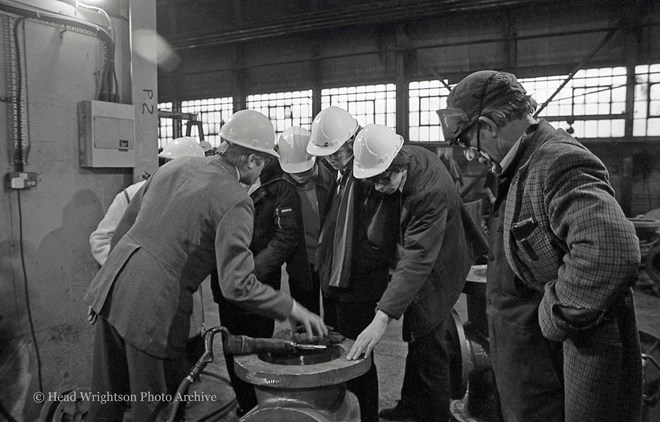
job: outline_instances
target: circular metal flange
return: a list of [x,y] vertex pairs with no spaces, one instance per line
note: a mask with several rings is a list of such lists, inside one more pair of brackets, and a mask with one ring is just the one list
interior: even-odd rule
[[660,228],[660,219],[656,219],[640,217],[635,217],[633,218],[628,218],[633,224],[635,228],[656,230]]
[[75,389],[66,389],[56,395],[63,400],[50,400],[45,404],[40,413],[39,421],[42,422],[82,421],[86,420],[90,405],[90,403],[87,399],[92,392],[87,388],[77,388]]
[[450,324],[449,330],[449,347],[453,356],[451,359],[453,364],[451,366],[456,370],[460,370],[460,374],[453,373],[452,392],[452,397],[462,397],[467,390],[468,378],[470,373],[474,368],[474,363],[472,359],[471,343],[467,340],[461,319],[455,309],[452,309],[451,314],[453,324]]
[[261,359],[255,354],[239,356],[235,356],[234,365],[235,371],[239,378],[253,385],[275,388],[285,388],[289,389],[310,388],[340,384],[357,377],[367,372],[371,366],[371,357],[355,360],[349,360],[345,358],[354,341],[346,338],[342,343],[336,345],[340,352],[337,358],[326,362],[303,365],[285,365],[270,363]]

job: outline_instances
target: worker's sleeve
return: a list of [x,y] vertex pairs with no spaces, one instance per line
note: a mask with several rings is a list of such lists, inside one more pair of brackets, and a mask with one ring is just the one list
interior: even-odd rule
[[297,247],[301,240],[299,227],[301,223],[301,210],[300,199],[294,187],[285,181],[278,181],[275,193],[274,213],[272,217],[275,230],[273,236],[268,242],[265,248],[258,252],[254,257],[255,265],[255,273],[258,278],[263,279],[271,274],[281,271],[281,267],[290,256],[295,252]]
[[234,204],[222,217],[216,231],[215,247],[219,287],[222,294],[226,299],[251,312],[257,313],[271,318],[284,319],[289,316],[293,305],[291,298],[284,294],[258,281],[254,273],[254,259],[249,247],[252,235],[253,213],[253,207],[250,199],[246,198]]
[[91,234],[89,240],[92,254],[96,260],[100,265],[104,265],[110,250],[111,240],[116,229],[129,203],[123,191],[116,195],[103,218],[99,223],[96,229]]
[[434,191],[426,191],[411,200],[409,210],[411,217],[406,227],[402,240],[403,244],[399,246],[399,259],[389,284],[378,304],[378,308],[391,317],[396,319],[400,318],[418,293],[428,278],[441,251],[448,212],[446,202],[442,192]]
[[607,172],[603,164],[595,157],[583,150],[571,150],[556,155],[549,169],[544,188],[545,203],[553,233],[565,243],[567,251],[557,273],[557,279],[545,284],[545,292],[539,310],[539,321],[543,333],[549,340],[562,341],[568,338],[577,339],[587,337],[608,315],[608,308],[635,282],[640,258],[640,251],[633,225],[625,216],[613,195],[613,191],[607,180]]
[[112,249],[134,224],[142,204],[142,199],[150,184],[151,179],[149,179],[134,195],[119,222],[112,237],[111,242],[110,249]]

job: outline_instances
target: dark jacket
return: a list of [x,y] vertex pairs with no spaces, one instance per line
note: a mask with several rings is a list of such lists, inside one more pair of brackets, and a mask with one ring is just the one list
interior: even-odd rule
[[[302,219],[300,199],[292,183],[285,179],[281,171],[274,171],[262,175],[262,185],[250,194],[255,207],[253,237],[250,248],[255,256],[255,273],[261,281],[278,289],[281,282],[281,268],[283,263],[288,263],[297,252],[304,240],[304,233],[302,229]],[[291,292],[295,294],[296,290],[290,281]]]
[[[292,183],[285,179],[277,161],[273,161],[260,175],[261,184],[250,196],[254,205],[253,237],[249,247],[254,256],[255,268],[255,274],[260,281],[276,289],[280,289],[281,281],[281,269],[283,264],[290,261],[298,252],[304,238],[302,223],[300,199]],[[295,299],[300,288],[296,284],[294,279],[289,281],[291,296]],[[217,289],[213,290],[215,302],[222,302],[219,292]]]
[[466,237],[463,206],[448,170],[436,155],[421,147],[404,146],[403,150],[410,155],[406,181],[401,194],[400,237],[397,265],[388,286],[377,307],[391,317],[399,319],[405,312],[403,330],[404,340],[411,341],[424,335],[437,326],[449,313],[462,291],[466,277],[475,258],[485,251],[485,240],[481,238],[474,242]]
[[[311,310],[318,310],[319,306],[318,304],[319,288],[318,282],[312,273],[312,268],[308,258],[304,224],[299,224],[299,234],[301,241],[298,245],[295,251],[287,262],[286,270],[289,277],[289,284],[295,287],[298,297],[296,297],[304,306]],[[315,192],[319,211],[320,227],[322,227],[325,221],[336,185],[336,175],[328,169],[328,167],[319,163],[320,164],[316,164],[317,172],[312,181],[315,186]],[[284,179],[295,186],[296,184],[288,174],[284,174]]]

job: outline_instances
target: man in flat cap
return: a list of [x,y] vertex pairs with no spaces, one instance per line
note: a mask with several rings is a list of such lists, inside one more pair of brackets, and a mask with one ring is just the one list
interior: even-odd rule
[[448,98],[448,109],[438,110],[445,139],[466,149],[466,154],[490,165],[499,177],[492,224],[487,281],[490,350],[505,421],[636,421],[640,418],[642,393],[640,349],[631,286],[636,282],[640,253],[634,229],[615,199],[606,168],[598,158],[567,133],[533,117],[537,104],[511,73],[486,70],[470,74],[453,88]]

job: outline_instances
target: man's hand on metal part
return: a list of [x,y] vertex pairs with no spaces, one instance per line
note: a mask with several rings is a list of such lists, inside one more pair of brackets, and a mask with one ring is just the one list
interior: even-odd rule
[[374,347],[380,342],[391,319],[388,315],[379,310],[378,310],[372,322],[360,334],[351,348],[346,357],[349,360],[354,360],[360,358],[363,354],[365,357],[370,355]]
[[289,318],[294,320],[303,325],[305,330],[311,340],[315,332],[320,337],[324,337],[328,335],[328,330],[321,317],[311,312],[294,300],[293,302],[293,306],[290,313]]

